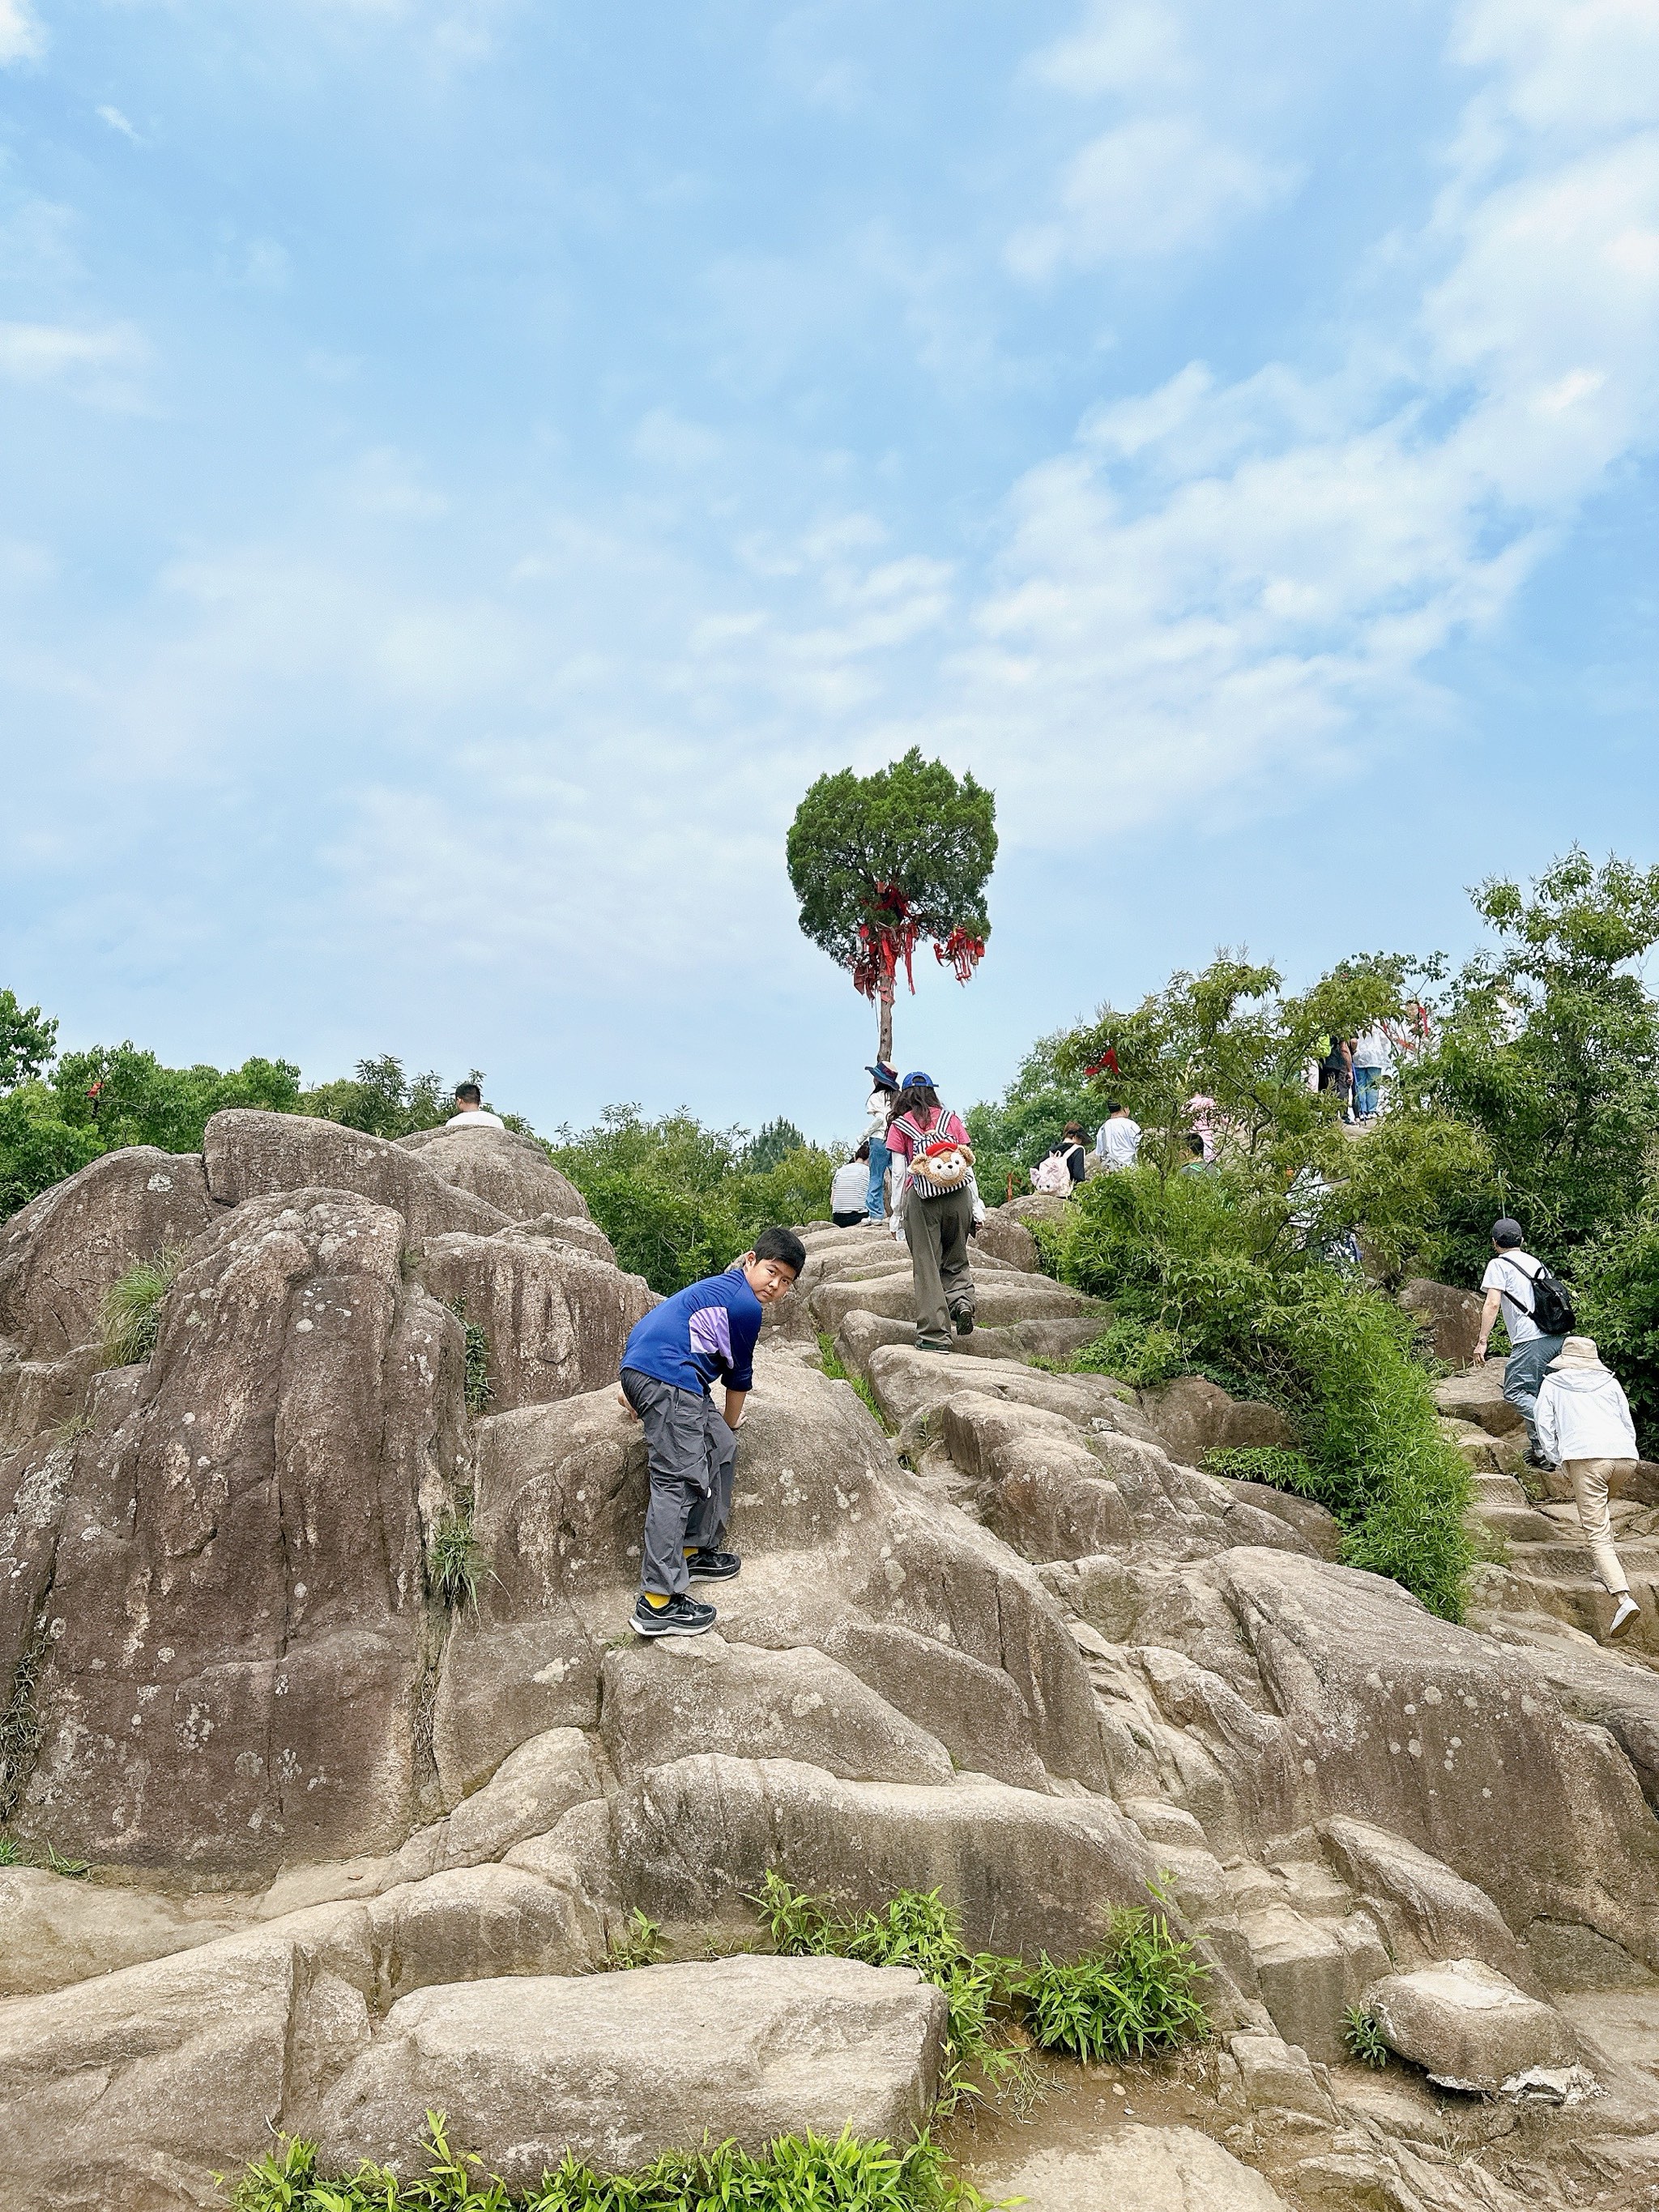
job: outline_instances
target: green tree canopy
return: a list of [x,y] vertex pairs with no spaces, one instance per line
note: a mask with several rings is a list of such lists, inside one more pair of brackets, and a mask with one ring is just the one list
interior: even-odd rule
[[998,852],[994,794],[967,773],[959,780],[942,762],[928,762],[913,747],[902,759],[866,777],[847,769],[819,778],[803,798],[788,834],[786,858],[805,935],[852,974],[856,987],[879,1000],[883,1011],[881,1055],[890,1056],[891,1002],[899,965],[908,971],[914,946],[928,939],[965,981],[991,931],[984,892]]

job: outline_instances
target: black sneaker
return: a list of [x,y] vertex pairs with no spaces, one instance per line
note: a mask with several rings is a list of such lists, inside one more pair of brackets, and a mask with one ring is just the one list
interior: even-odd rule
[[1525,1464],[1529,1468],[1540,1472],[1552,1472],[1557,1463],[1534,1447],[1526,1455]]
[[685,1562],[688,1574],[694,1578],[708,1579],[730,1579],[740,1571],[742,1562],[740,1554],[707,1547],[702,1547],[688,1555]]
[[972,1333],[975,1328],[975,1319],[973,1312],[969,1310],[959,1310],[953,1317],[956,1334],[959,1336],[965,1336]]
[[635,1634],[646,1638],[671,1635],[690,1636],[703,1633],[713,1628],[717,1619],[716,1608],[683,1594],[672,1596],[664,1607],[652,1607],[641,1595],[629,1621]]

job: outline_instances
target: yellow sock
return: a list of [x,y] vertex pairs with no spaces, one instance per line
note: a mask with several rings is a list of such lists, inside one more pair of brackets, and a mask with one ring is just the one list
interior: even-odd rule
[[696,1553],[701,1547],[690,1546],[684,1546],[683,1549],[683,1555],[687,1558],[696,1556]]
[[647,1592],[642,1594],[647,1605],[653,1609],[661,1609],[666,1607],[670,1601],[667,1595]]

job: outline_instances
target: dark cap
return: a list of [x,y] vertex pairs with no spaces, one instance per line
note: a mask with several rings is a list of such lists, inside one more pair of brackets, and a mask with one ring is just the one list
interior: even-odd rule
[[1523,1232],[1519,1223],[1509,1217],[1502,1217],[1492,1224],[1492,1241],[1498,1246],[1506,1248],[1519,1247],[1523,1243]]

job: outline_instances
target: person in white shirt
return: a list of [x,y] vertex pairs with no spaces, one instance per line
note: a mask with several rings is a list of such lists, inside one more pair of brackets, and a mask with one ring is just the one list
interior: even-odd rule
[[1127,1108],[1116,1100],[1109,1102],[1108,1115],[1097,1136],[1097,1152],[1108,1170],[1116,1170],[1134,1165],[1142,1133],[1140,1127],[1131,1117]]
[[481,1091],[477,1084],[469,1081],[458,1085],[454,1095],[458,1110],[445,1125],[447,1128],[477,1127],[503,1130],[506,1125],[501,1117],[483,1109]]
[[869,1184],[870,1142],[865,1139],[847,1164],[837,1170],[832,1179],[830,1202],[831,1218],[838,1227],[849,1227],[864,1222],[867,1217],[867,1197]]
[[1577,1513],[1600,1580],[1617,1602],[1607,1632],[1610,1639],[1622,1634],[1639,1614],[1614,1544],[1608,1504],[1609,1479],[1614,1464],[1640,1457],[1626,1395],[1614,1376],[1601,1362],[1595,1340],[1569,1334],[1537,1393],[1535,1422],[1540,1445],[1551,1460],[1562,1466],[1572,1483]]
[[1353,1105],[1357,1118],[1364,1122],[1376,1119],[1381,1111],[1382,1075],[1389,1062],[1391,1049],[1388,1033],[1379,1022],[1354,1041],[1352,1050]]
[[1474,1357],[1476,1365],[1486,1360],[1487,1342],[1501,1309],[1511,1348],[1504,1374],[1503,1396],[1523,1415],[1529,1436],[1528,1462],[1541,1468],[1554,1463],[1541,1454],[1534,1419],[1537,1395],[1546,1371],[1562,1349],[1564,1335],[1545,1335],[1534,1317],[1536,1273],[1541,1263],[1522,1250],[1522,1231],[1520,1224],[1505,1216],[1494,1223],[1492,1233],[1494,1257],[1486,1269],[1481,1286],[1486,1294]]

